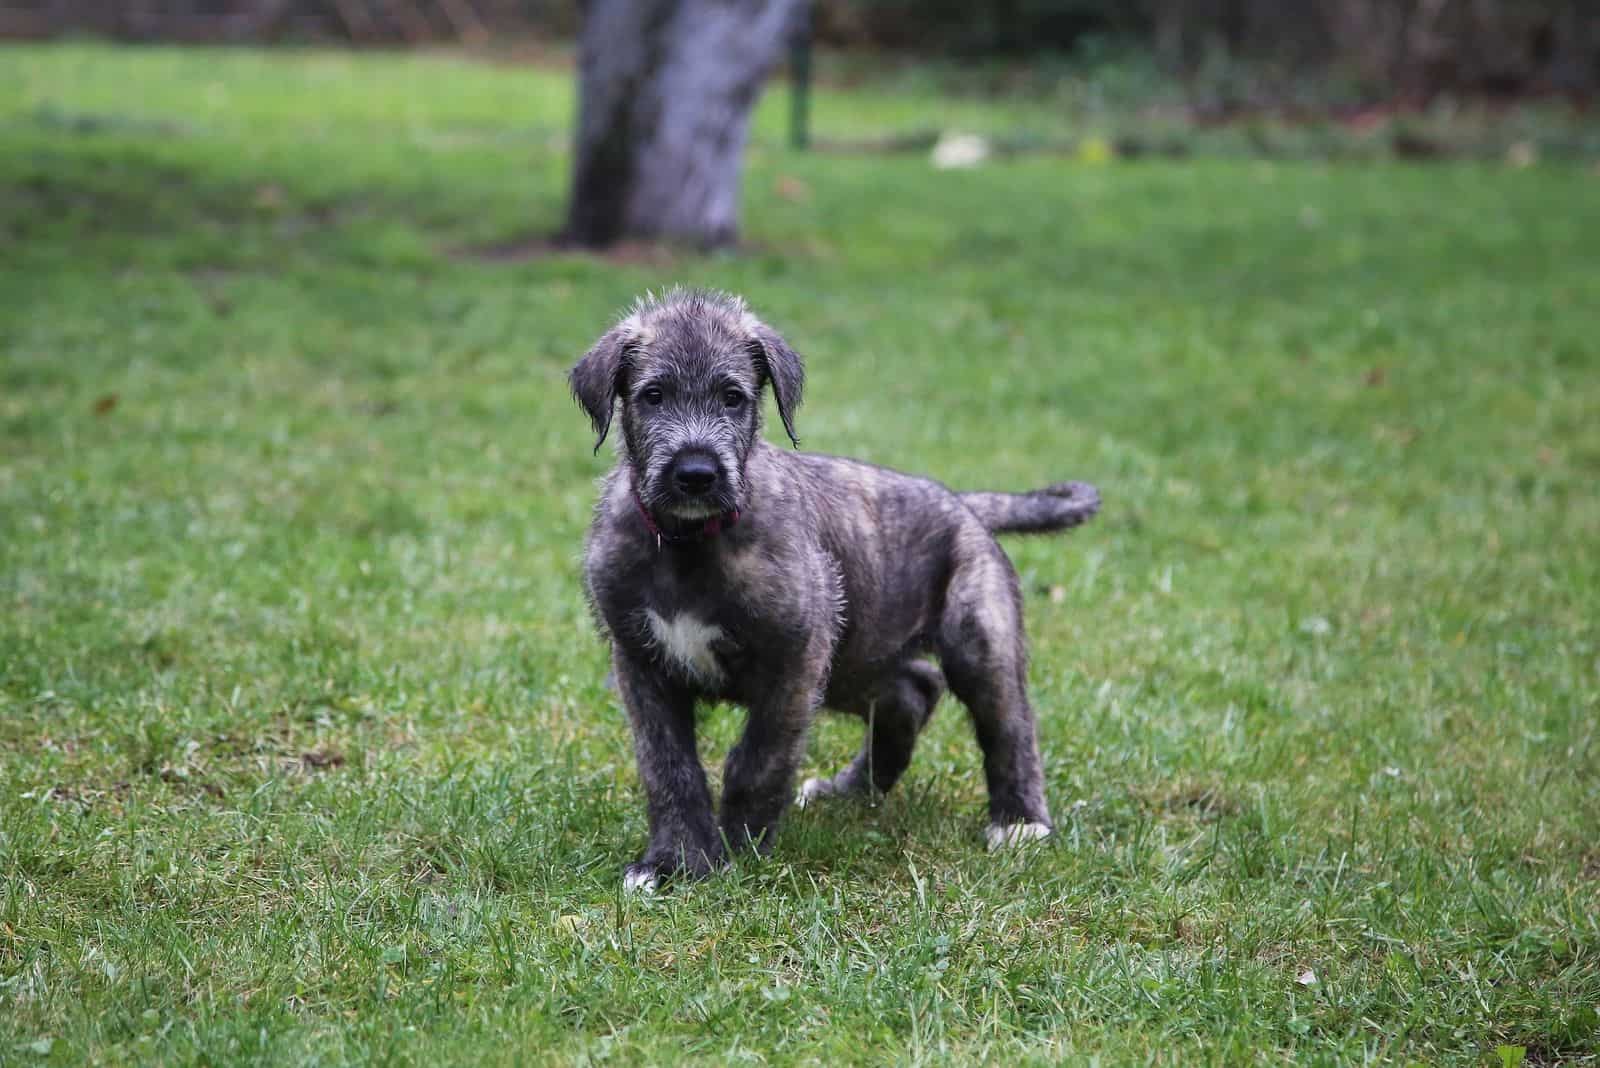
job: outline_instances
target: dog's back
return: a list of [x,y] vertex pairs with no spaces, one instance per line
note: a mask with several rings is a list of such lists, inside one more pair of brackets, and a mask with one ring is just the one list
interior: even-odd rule
[[812,541],[836,563],[840,574],[842,631],[834,653],[828,704],[848,709],[852,695],[877,683],[884,670],[935,649],[949,579],[963,561],[981,557],[1005,557],[992,540],[995,533],[1037,533],[1067,529],[1089,520],[1099,508],[1099,494],[1087,483],[1067,482],[1029,493],[981,492],[957,493],[937,481],[849,458],[777,449],[763,444],[753,452],[748,465],[753,509],[767,508],[780,529],[767,535],[792,541]]

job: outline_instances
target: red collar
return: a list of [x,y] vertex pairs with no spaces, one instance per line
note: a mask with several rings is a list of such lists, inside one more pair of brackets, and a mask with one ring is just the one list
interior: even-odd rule
[[706,519],[699,529],[677,534],[671,534],[664,532],[654,518],[635,487],[632,494],[641,517],[650,533],[656,538],[658,549],[662,543],[678,544],[705,540],[717,536],[740,520],[740,511],[734,509]]

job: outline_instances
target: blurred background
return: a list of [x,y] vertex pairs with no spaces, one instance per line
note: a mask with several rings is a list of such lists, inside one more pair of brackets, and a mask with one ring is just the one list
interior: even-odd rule
[[[1366,132],[1399,116],[1413,121],[1384,141],[1397,154],[1427,157],[1486,151],[1486,145],[1423,123],[1467,110],[1501,113],[1523,104],[1556,101],[1586,112],[1600,83],[1600,17],[1587,0],[1000,0],[983,3],[895,0],[785,0],[745,6],[736,36],[715,43],[764,71],[777,62],[802,86],[817,74],[835,84],[915,80],[966,94],[1043,99],[1100,113],[1103,125],[1121,132],[1128,151],[1184,150],[1172,122],[1250,126],[1249,142],[1262,152],[1294,151],[1269,129],[1276,120]],[[462,47],[509,61],[560,61],[580,38],[583,5],[574,0],[235,0],[153,3],[136,0],[8,0],[0,6],[0,38],[37,39],[90,36],[123,41],[435,48]],[[593,22],[604,23],[619,9],[663,27],[665,11],[697,18],[695,3],[600,4]],[[1569,131],[1547,130],[1533,139],[1558,154],[1594,150],[1591,140]],[[902,129],[892,144],[907,149],[940,126],[929,115],[921,128]],[[1016,148],[1045,148],[1052,130],[1015,130]],[[1167,135],[1140,140],[1139,127]],[[794,136],[804,138],[804,119],[798,115]]]
[[[1014,0],[979,4],[890,0],[769,0],[734,5],[701,0],[550,0],[260,0],[155,4],[133,1],[8,0],[0,8],[0,35],[21,38],[427,50],[552,70],[576,65],[577,119],[566,222],[548,236],[561,245],[600,247],[628,239],[663,239],[707,247],[738,241],[741,168],[751,108],[774,72],[785,71],[789,86],[788,147],[883,153],[932,152],[936,167],[965,167],[999,155],[1050,154],[1096,159],[1205,153],[1300,158],[1504,159],[1514,164],[1597,156],[1595,124],[1585,121],[1600,80],[1600,15],[1584,0],[1311,0],[1287,5],[1260,0]],[[819,79],[827,86],[897,93],[903,108],[888,122],[832,125],[813,114],[812,86]],[[972,122],[946,109],[952,99],[1000,105]]]
[[[896,0],[812,0],[809,13],[811,34],[824,47],[949,57],[1056,57],[1093,49],[1119,48],[1145,53],[1164,71],[1202,80],[1216,110],[1287,103],[1294,98],[1292,83],[1312,71],[1329,77],[1327,103],[1348,106],[1398,94],[1419,102],[1448,93],[1481,93],[1504,99],[1521,95],[1593,92],[1600,77],[1594,7],[1580,0],[1210,0],[996,0],[984,3]],[[560,40],[577,36],[582,5],[575,0],[227,0],[190,3],[131,0],[9,0],[0,7],[0,29],[6,36],[43,38],[86,33],[133,41],[344,43],[393,46],[522,39]],[[1019,72],[1001,69],[990,75],[999,83]]]

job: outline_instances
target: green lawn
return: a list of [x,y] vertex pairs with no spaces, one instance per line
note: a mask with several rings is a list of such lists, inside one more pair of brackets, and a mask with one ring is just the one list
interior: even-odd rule
[[[561,214],[571,96],[565,75],[427,58],[72,48],[0,49],[0,1063],[989,1063],[1417,1060],[1466,1063],[1600,1060],[1600,177],[1580,167],[1015,162],[937,173],[921,157],[796,156],[782,150],[782,97],[766,100],[746,181],[748,252],[736,257],[486,261],[462,250],[553,228]],[[629,743],[579,591],[577,558],[600,458],[563,373],[635,292],[681,280],[741,291],[808,356],[813,385],[798,426],[808,446],[934,474],[959,487],[1023,488],[1073,476],[1100,484],[1106,512],[1082,532],[1009,544],[1024,582],[1056,839],[1011,858],[985,855],[979,757],[959,706],[940,711],[902,788],[877,809],[841,803],[792,815],[770,860],[651,900],[622,899],[619,874],[645,835]],[[819,134],[946,121],[935,100],[828,94],[818,101]],[[815,734],[807,773],[830,772],[856,748],[860,726],[830,719]],[[706,760],[717,765],[740,724],[725,708],[705,716]],[[1001,130],[1013,117],[952,103]]]

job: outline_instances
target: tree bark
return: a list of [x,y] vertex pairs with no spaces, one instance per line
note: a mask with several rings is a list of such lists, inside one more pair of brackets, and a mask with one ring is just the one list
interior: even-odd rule
[[782,51],[802,0],[588,0],[580,41],[578,137],[565,239],[576,244],[602,247],[623,239],[666,239],[710,247],[737,240],[741,163],[751,111],[764,82]]

